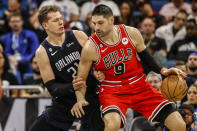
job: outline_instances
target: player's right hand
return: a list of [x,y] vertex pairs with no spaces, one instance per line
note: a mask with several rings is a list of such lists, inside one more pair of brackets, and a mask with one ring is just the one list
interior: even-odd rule
[[183,78],[186,78],[187,76],[187,74],[181,70],[177,68],[176,68],[173,67],[168,69],[164,68],[162,69],[161,73],[162,75],[167,76],[173,74],[180,76]]
[[85,113],[83,109],[83,106],[87,106],[89,103],[85,100],[81,100],[79,101],[76,103],[74,103],[76,104],[72,107],[71,112],[72,115],[78,117],[76,118],[81,118],[83,114],[84,116],[85,114]]
[[74,76],[73,81],[72,80],[73,87],[75,91],[78,90],[79,90],[83,87],[86,87],[86,83],[82,78],[78,76]]

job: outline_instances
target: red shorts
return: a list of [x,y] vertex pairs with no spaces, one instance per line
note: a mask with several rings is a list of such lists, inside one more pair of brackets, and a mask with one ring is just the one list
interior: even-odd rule
[[162,95],[162,94],[152,87],[150,83],[146,80],[146,76],[144,74],[136,77],[131,81],[125,82],[127,83],[121,83],[118,80],[119,86],[116,84],[107,85],[104,81],[104,85],[102,83],[99,89],[99,96],[102,112],[104,115],[106,112],[110,112],[110,110],[116,110],[121,113],[121,118],[124,125],[126,121],[126,117],[125,117],[127,109],[130,108],[139,112],[143,115],[150,121],[152,122],[152,121],[156,116],[162,108],[168,104],[173,103],[166,100]]

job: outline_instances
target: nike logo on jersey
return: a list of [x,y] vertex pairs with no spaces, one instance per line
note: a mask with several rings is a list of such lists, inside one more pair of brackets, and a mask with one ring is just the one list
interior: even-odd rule
[[55,53],[51,53],[52,56],[54,56],[58,51],[53,52]]
[[102,50],[101,51],[102,53],[106,51],[108,48],[108,47]]

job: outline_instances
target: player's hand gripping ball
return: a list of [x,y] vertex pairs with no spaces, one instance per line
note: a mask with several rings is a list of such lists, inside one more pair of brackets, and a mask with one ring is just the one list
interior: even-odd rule
[[172,102],[178,101],[184,98],[184,97],[187,93],[188,88],[186,83],[184,79],[180,76],[176,75],[170,75],[166,77],[162,82],[161,88],[161,92],[164,97],[165,98],[170,101],[174,101]]

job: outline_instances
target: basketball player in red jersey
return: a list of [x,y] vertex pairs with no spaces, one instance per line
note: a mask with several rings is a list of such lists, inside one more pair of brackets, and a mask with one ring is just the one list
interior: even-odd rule
[[[186,127],[185,123],[181,116],[175,109],[172,102],[167,101],[157,90],[153,88],[147,80],[138,57],[155,72],[160,73],[165,76],[172,74],[176,74],[186,78],[186,74],[180,70],[175,68],[165,69],[167,68],[160,68],[155,62],[147,50],[142,37],[140,33],[137,29],[123,25],[119,25],[115,26],[113,23],[114,19],[111,9],[107,6],[103,5],[98,5],[94,10],[92,14],[92,20],[96,32],[92,35],[86,44],[82,51],[82,55],[80,63],[78,69],[78,75],[73,82],[74,88],[80,80],[78,79],[81,78],[85,81],[91,66],[93,63],[93,67],[105,73],[105,80],[101,84],[99,91],[99,96],[102,113],[105,124],[105,131],[118,131],[120,127],[122,121],[122,126],[125,122],[125,116],[127,108],[131,108],[139,112],[145,116],[149,121],[156,121],[162,123],[166,126],[172,131],[185,131]],[[73,107],[71,111],[73,115],[75,115],[80,118],[84,112],[82,107],[88,104],[84,97],[86,88],[84,87],[79,91],[75,91],[77,98],[77,103]]]

